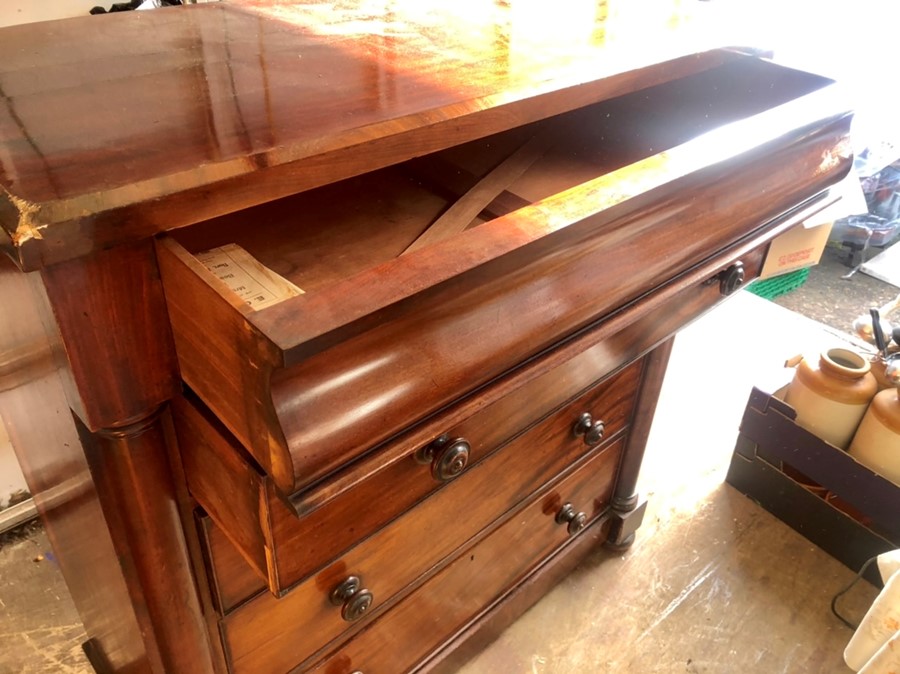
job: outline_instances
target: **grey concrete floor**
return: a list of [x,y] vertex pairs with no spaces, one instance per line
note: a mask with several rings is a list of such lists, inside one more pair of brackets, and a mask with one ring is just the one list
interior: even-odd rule
[[80,646],[86,638],[79,618],[54,559],[49,542],[42,528],[37,522],[0,537],[0,674],[79,674],[90,672]]
[[829,246],[825,250],[819,265],[813,267],[805,284],[796,291],[775,299],[776,304],[842,331],[850,332],[854,318],[867,312],[870,307],[880,307],[899,294],[900,289],[860,272],[855,273],[849,280],[842,277],[852,269],[845,264],[846,253],[836,247]]
[[[772,388],[790,375],[780,366],[787,356],[832,345],[838,337],[823,326],[748,293],[741,293],[679,334],[649,444],[640,488],[651,504],[635,545],[620,557],[599,551],[462,670],[461,674],[585,674],[597,672],[773,672],[823,674],[847,672],[840,655],[851,633],[829,614],[829,600],[854,574],[723,482],[743,408],[752,385]],[[90,672],[78,649],[83,633],[41,530],[0,548],[0,672]],[[861,616],[876,590],[863,582],[846,600],[845,613]]]

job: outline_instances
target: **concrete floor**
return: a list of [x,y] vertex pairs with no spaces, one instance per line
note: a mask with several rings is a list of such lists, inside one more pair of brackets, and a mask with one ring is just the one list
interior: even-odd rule
[[[868,311],[869,307],[881,307],[900,293],[900,288],[886,283],[860,272],[856,273],[849,279],[842,278],[852,269],[846,264],[847,253],[839,248],[828,246],[819,264],[811,269],[806,283],[797,290],[774,300],[777,304],[841,331],[849,332],[854,318]],[[876,251],[866,257],[872,258]],[[894,317],[900,316],[900,311]]]
[[[723,482],[744,405],[752,385],[772,386],[789,375],[780,367],[786,357],[801,351],[814,351],[839,339],[816,323],[743,292],[684,331],[677,340],[648,449],[640,486],[650,505],[635,546],[621,557],[599,551],[464,669],[460,674],[582,674],[598,672],[780,672],[820,674],[847,672],[840,655],[851,633],[829,614],[829,598],[853,577],[851,572]],[[78,649],[84,635],[40,528],[0,548],[0,673],[64,672],[78,674],[90,672]],[[863,582],[843,605],[846,614],[861,616],[876,590]]]

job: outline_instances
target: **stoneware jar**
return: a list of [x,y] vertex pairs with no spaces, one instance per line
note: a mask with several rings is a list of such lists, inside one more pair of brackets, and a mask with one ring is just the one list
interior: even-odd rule
[[900,383],[900,360],[892,359],[886,369],[886,380],[894,386],[880,392],[875,396],[854,437],[850,447],[850,454],[859,461],[900,487],[900,391],[897,387]]
[[870,362],[857,352],[846,348],[832,348],[821,353],[818,359],[804,358],[800,361],[786,394],[785,401],[796,410],[798,424],[836,447],[847,449],[860,422],[877,390],[877,383],[870,371]]
[[[870,362],[871,371],[875,377],[877,382],[879,391],[896,387],[896,384],[889,380],[886,370],[889,362],[885,360],[880,353],[876,353],[871,357]],[[900,353],[892,354],[891,359],[900,362]]]

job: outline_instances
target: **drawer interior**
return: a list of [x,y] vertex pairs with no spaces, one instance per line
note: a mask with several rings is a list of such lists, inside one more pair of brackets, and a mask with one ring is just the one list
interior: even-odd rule
[[723,66],[437,153],[174,232],[172,237],[188,251],[195,254],[232,243],[240,245],[260,262],[309,294],[400,256],[433,222],[487,174],[534,137],[544,141],[545,149],[536,151],[540,156],[467,224],[467,229],[526,205],[557,194],[685,142],[709,130],[781,104],[825,85],[829,80],[754,59],[733,61]]
[[[628,314],[634,322],[653,310],[641,299],[697,273],[715,275],[723,252],[756,237],[756,247],[778,232],[784,217],[804,201],[818,198],[849,169],[850,155],[844,148],[850,116],[824,80],[749,57],[686,77],[252,209],[176,231],[159,245],[161,269],[183,379],[241,442],[284,497],[290,500],[417,424],[638,302],[644,307]],[[206,251],[236,243],[258,262],[304,292],[255,311],[200,261]],[[453,214],[457,220],[448,236],[417,248],[419,237]],[[401,451],[380,461],[400,460]]]

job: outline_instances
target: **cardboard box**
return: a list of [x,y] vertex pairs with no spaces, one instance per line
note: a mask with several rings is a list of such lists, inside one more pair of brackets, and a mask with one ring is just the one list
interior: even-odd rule
[[[780,392],[768,394],[754,387],[747,404],[726,481],[851,569],[857,570],[871,557],[900,547],[900,488],[857,461],[846,452],[820,439],[796,423],[796,412],[779,398]],[[866,577],[874,584],[881,585],[879,572],[872,567]]]
[[773,277],[817,264],[820,259],[828,240],[831,229],[833,223],[825,223],[812,227],[807,227],[803,224],[799,224],[776,238],[771,242],[769,250],[759,278],[764,279]]
[[834,221],[854,214],[867,212],[867,208],[858,177],[852,172],[832,189],[832,193],[839,197],[837,201],[776,238],[772,242],[759,278],[764,279],[788,273],[817,264],[828,241]]

